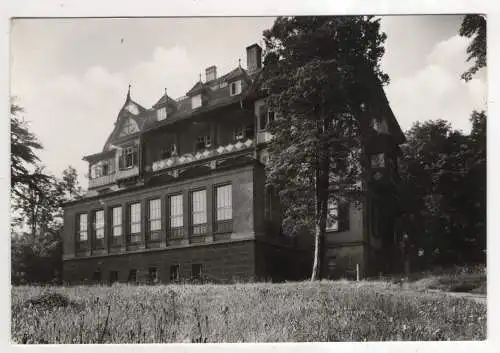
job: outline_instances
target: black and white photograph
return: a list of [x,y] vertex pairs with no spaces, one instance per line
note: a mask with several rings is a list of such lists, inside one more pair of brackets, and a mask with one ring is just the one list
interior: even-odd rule
[[202,343],[357,342],[390,341],[485,341],[487,337],[487,201],[486,122],[488,114],[487,15],[481,13],[443,14],[269,16],[11,18],[9,31],[10,179],[10,263],[10,340],[13,345]]

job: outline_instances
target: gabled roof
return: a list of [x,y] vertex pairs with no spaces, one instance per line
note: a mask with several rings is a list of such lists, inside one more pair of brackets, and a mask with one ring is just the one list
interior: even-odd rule
[[177,104],[177,102],[165,93],[152,107],[156,109],[157,108],[161,106],[169,105],[176,106]]
[[187,96],[191,96],[201,92],[205,90],[206,89],[205,85],[200,79],[186,94]]

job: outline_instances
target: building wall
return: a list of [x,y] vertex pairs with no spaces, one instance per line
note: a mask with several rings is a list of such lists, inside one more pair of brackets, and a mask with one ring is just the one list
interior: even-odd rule
[[[147,200],[160,197],[162,201],[162,236],[160,248],[165,248],[168,244],[165,230],[168,223],[166,208],[169,195],[183,193],[184,213],[184,229],[189,228],[189,191],[205,187],[207,191],[207,208],[208,236],[213,235],[212,228],[215,217],[213,210],[215,186],[224,183],[231,182],[233,191],[233,232],[227,236],[217,235],[212,240],[254,238],[254,219],[253,215],[254,199],[254,187],[253,183],[254,165],[248,165],[235,169],[217,172],[213,174],[182,181],[174,181],[168,184],[157,187],[145,188],[118,194],[105,196],[88,200],[83,200],[65,207],[64,218],[64,258],[71,258],[77,254],[75,250],[76,230],[76,216],[84,211],[89,214],[89,224],[92,217],[92,211],[99,209],[104,209],[106,222],[105,233],[105,243],[109,244],[110,232],[110,215],[112,206],[122,205],[124,216],[128,205],[132,202],[142,201],[142,214],[143,220],[141,229],[143,242],[139,248],[149,248],[145,241],[145,232]],[[118,250],[118,252],[125,252],[129,250],[136,250],[135,246],[128,245]],[[124,217],[124,238],[125,240],[128,230],[126,217]],[[99,254],[107,254],[112,252],[111,246],[107,245],[107,249]],[[185,242],[194,242],[195,238],[186,238]],[[86,256],[91,255],[87,252],[79,255]],[[212,239],[206,239],[202,241],[209,241]]]
[[252,280],[255,276],[255,243],[251,240],[244,241],[215,244],[208,244],[155,251],[101,257],[66,260],[63,265],[63,277],[64,281],[74,284],[92,280],[95,272],[100,270],[103,283],[108,283],[110,279],[110,271],[118,271],[118,282],[127,282],[130,270],[137,270],[137,281],[143,283],[149,282],[149,268],[154,267],[158,269],[160,282],[165,283],[170,283],[170,265],[180,265],[180,281],[190,279],[192,274],[192,264],[202,264],[202,277],[215,282],[224,282],[234,280]]

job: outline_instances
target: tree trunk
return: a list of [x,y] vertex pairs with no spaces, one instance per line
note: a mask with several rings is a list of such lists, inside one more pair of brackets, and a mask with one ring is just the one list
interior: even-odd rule
[[316,223],[315,231],[314,248],[314,257],[312,273],[311,277],[311,281],[313,281],[319,278],[319,271],[321,263],[321,259],[319,258],[320,254],[319,255],[321,233],[320,230],[318,223]]

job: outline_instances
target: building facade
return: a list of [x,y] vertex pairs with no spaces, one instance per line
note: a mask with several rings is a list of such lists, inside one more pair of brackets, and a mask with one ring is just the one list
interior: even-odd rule
[[[296,280],[309,276],[312,262],[312,236],[306,235],[290,238],[282,233],[279,201],[276,194],[265,186],[265,164],[269,162],[265,145],[273,138],[267,129],[275,114],[267,108],[258,83],[262,68],[262,49],[256,44],[247,47],[247,68],[238,67],[219,77],[215,66],[207,67],[205,80],[200,79],[184,97],[173,99],[165,93],[150,109],[145,108],[131,98],[130,88],[114,127],[101,152],[83,158],[89,163],[89,190],[83,198],[64,205],[63,278],[68,283],[91,282],[171,282],[187,280],[206,280],[216,282],[235,280]],[[352,206],[344,210],[331,207],[330,212],[339,214],[338,220],[328,225],[325,258],[331,276],[344,275],[358,264],[363,274],[388,246],[381,234],[393,233],[390,222],[377,222],[379,218],[393,219],[393,214],[382,215],[376,199],[367,199],[360,208]],[[397,156],[402,134],[381,90],[384,110],[373,125],[371,165],[380,185],[383,180],[397,178]]]

